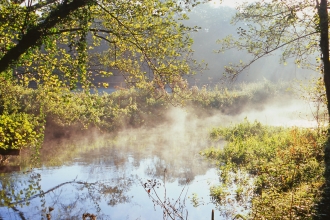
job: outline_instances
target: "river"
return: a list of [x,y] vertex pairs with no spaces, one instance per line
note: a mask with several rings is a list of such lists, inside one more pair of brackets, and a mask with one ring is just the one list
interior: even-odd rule
[[[7,205],[0,207],[0,219],[82,219],[83,215],[95,215],[99,219],[171,219],[169,215],[179,214],[174,219],[179,219],[179,215],[184,219],[211,219],[211,211],[215,210],[215,219],[229,219],[225,216],[220,216],[220,211],[229,207],[220,207],[212,202],[210,195],[210,186],[219,184],[218,170],[214,164],[200,156],[200,151],[211,146],[222,148],[224,143],[220,142],[213,143],[209,140],[208,135],[211,125],[228,125],[234,118],[222,117],[214,115],[198,120],[182,109],[174,108],[168,112],[168,122],[153,128],[128,129],[118,132],[113,136],[92,131],[86,131],[82,137],[80,133],[63,140],[61,138],[44,144],[42,151],[42,166],[34,169],[22,169],[21,171],[1,174],[1,182],[2,188],[9,200]],[[247,203],[242,206],[234,205],[234,212],[239,213],[246,212]],[[236,116],[236,120],[242,120],[244,115]],[[264,116],[265,120],[275,119],[270,116]],[[250,117],[261,114],[254,112]],[[285,109],[282,105],[282,116]],[[268,112],[262,108],[261,112]],[[287,118],[286,123],[291,123]]]

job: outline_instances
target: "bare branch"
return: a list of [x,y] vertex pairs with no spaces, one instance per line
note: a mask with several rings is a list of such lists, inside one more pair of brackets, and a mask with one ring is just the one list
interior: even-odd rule
[[[249,63],[244,65],[239,69],[232,69],[231,67],[229,68],[227,67],[226,71],[232,75],[232,76],[229,78],[234,79],[242,72],[246,69],[250,67],[253,63],[262,58],[279,49],[294,42],[311,35],[319,33],[320,32],[316,31],[305,35],[298,37],[280,45],[278,45],[272,49],[271,50],[267,50],[264,52],[260,54],[254,56],[254,57]],[[236,68],[238,67],[237,65]]]

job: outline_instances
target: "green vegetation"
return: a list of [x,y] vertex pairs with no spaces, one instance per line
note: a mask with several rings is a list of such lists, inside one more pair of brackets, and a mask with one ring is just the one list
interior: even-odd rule
[[[311,69],[322,74],[316,83],[311,83],[305,86],[304,94],[307,90],[306,99],[313,101],[316,105],[315,119],[319,125],[317,130],[298,128],[280,128],[265,126],[257,122],[251,123],[247,121],[229,128],[216,128],[211,133],[211,138],[216,139],[222,138],[227,141],[227,145],[222,149],[210,148],[201,154],[218,161],[220,167],[222,186],[211,189],[212,197],[220,204],[226,202],[226,197],[233,194],[238,201],[242,200],[242,194],[251,201],[252,208],[246,219],[329,219],[329,153],[328,146],[329,130],[325,130],[329,123],[330,101],[329,21],[329,1],[325,0],[315,1],[306,0],[298,1],[290,1],[274,0],[270,1],[255,1],[251,3],[241,3],[232,19],[232,24],[239,25],[237,29],[237,35],[230,35],[218,41],[221,46],[219,52],[222,52],[233,49],[246,52],[251,56],[247,62],[242,61],[225,66],[225,75],[233,79],[258,60],[277,52],[281,53],[280,62],[284,64],[292,58],[297,66]],[[241,218],[245,213],[230,213],[232,218],[236,218],[236,214]],[[228,191],[228,186],[235,187],[233,192]],[[327,114],[323,113],[323,106],[326,106]],[[254,184],[248,185],[252,179]]]
[[263,81],[265,82],[261,82],[245,84],[246,83],[239,84],[231,88],[223,87],[218,87],[212,88],[202,87],[200,90],[196,87],[192,87],[191,92],[191,96],[189,96],[191,102],[189,104],[200,107],[206,112],[214,110],[218,110],[225,114],[231,115],[235,115],[241,113],[245,108],[256,109],[266,104],[270,100],[280,96],[289,96],[289,92],[286,92],[289,86],[287,83],[281,82],[274,84],[268,81]]
[[[117,127],[122,115],[138,111],[134,97],[128,97],[131,93],[110,96],[98,96],[89,93],[90,89],[99,86],[108,87],[109,78],[105,78],[98,82],[94,81],[95,77],[110,77],[115,72],[122,75],[127,87],[152,93],[159,92],[166,94],[165,87],[171,87],[174,93],[176,89],[181,83],[183,75],[193,73],[192,68],[199,67],[191,57],[191,48],[192,40],[189,36],[189,32],[197,30],[197,27],[186,27],[180,22],[188,18],[182,11],[198,4],[187,1],[184,5],[171,0],[161,1],[100,1],[96,0],[46,1],[20,1],[1,1],[0,6],[0,105],[0,140],[2,149],[17,149],[34,146],[37,154],[43,138],[45,123],[50,118],[56,118],[58,122],[67,124],[80,123],[87,127],[90,123],[102,128],[112,130]],[[30,89],[31,84],[35,85],[35,90]]]
[[[223,137],[229,144],[222,150],[212,148],[202,153],[207,156],[218,161],[220,166],[222,186],[211,188],[211,194],[215,202],[221,204],[226,202],[226,196],[232,193],[239,202],[247,201],[246,196],[252,201],[251,217],[257,219],[264,217],[274,219],[286,216],[291,219],[302,218],[309,218],[317,213],[315,204],[321,199],[321,188],[324,181],[324,147],[325,137],[321,130],[270,127],[264,126],[257,122],[251,123],[246,121],[230,128],[214,128],[211,133],[211,138],[216,141]],[[8,112],[9,115],[22,114],[21,120],[24,120],[31,115],[35,118],[46,118],[46,137],[49,129],[58,127],[61,132],[70,128],[81,129],[94,127],[100,131],[109,132],[116,132],[123,128],[134,128],[158,125],[164,121],[167,110],[171,105],[184,105],[197,109],[195,114],[211,114],[217,111],[232,115],[242,113],[234,110],[239,107],[259,108],[258,104],[261,100],[265,103],[273,98],[285,96],[287,87],[285,83],[275,85],[269,82],[248,85],[244,84],[230,89],[184,88],[171,94],[155,93],[140,89],[120,90],[112,93],[94,94],[55,88],[45,89],[30,89],[8,84],[0,88],[7,89],[2,98],[3,106],[3,112]],[[90,144],[84,145],[77,146],[69,145],[61,146],[68,149],[45,148],[44,153],[52,157],[44,157],[48,164],[60,164],[62,159],[66,160],[75,157],[75,152],[89,151],[94,146]],[[26,126],[18,127],[25,130],[26,136],[22,135],[27,141],[31,140],[31,135],[37,135],[35,131],[40,125],[38,121],[29,120]],[[6,203],[10,204],[14,199],[8,197]],[[233,213],[233,217],[238,214],[245,217],[245,213]],[[227,189],[236,185],[233,192]],[[254,176],[254,186],[249,183]],[[22,158],[21,163],[25,163],[26,158]],[[32,191],[30,196],[36,193]]]
[[[233,49],[246,52],[250,55],[247,61],[242,60],[231,63],[225,67],[225,75],[230,78],[234,78],[258,60],[268,56],[277,52],[281,54],[280,62],[285,64],[286,62],[293,61],[296,66],[311,69],[321,73],[320,79],[323,80],[326,100],[330,100],[330,72],[329,49],[329,17],[328,12],[329,4],[329,0],[312,0],[290,1],[274,0],[270,2],[257,0],[250,3],[240,3],[235,14],[230,23],[240,26],[237,29],[237,35],[230,35],[217,41],[220,45],[219,53]],[[330,102],[326,102],[328,113],[330,112]]]
[[[324,148],[326,140],[326,136],[318,131],[312,129],[275,127],[265,126],[257,122],[250,123],[247,119],[243,123],[226,128],[215,128],[211,131],[210,135],[213,140],[225,139],[227,142],[226,146],[222,149],[209,148],[201,154],[217,161],[221,172],[221,185],[211,189],[211,194],[215,201],[222,204],[226,201],[226,197],[230,194],[235,194],[228,189],[236,185],[236,200],[243,201],[242,196],[249,199],[252,204],[252,208],[248,215],[247,219],[311,219],[317,215],[322,215],[317,210],[317,203],[321,200],[322,187],[325,182],[324,175],[325,168],[324,161]],[[241,174],[246,172],[246,176]],[[253,184],[248,183],[253,180]]]
[[[46,136],[55,132],[59,136],[63,135],[71,130],[75,132],[79,129],[83,134],[83,130],[89,128],[95,128],[102,132],[114,132],[119,131],[124,128],[136,128],[144,126],[152,127],[160,124],[165,121],[166,113],[168,108],[173,105],[185,105],[195,109],[195,113],[198,117],[204,114],[212,114],[216,111],[220,111],[227,114],[240,114],[244,107],[257,108],[256,102],[262,100],[265,102],[271,98],[285,95],[286,84],[282,84],[274,85],[269,82],[247,85],[243,84],[236,88],[228,89],[223,89],[215,88],[211,90],[204,87],[200,89],[196,88],[178,90],[174,93],[169,94],[159,93],[152,93],[148,90],[138,90],[133,88],[128,90],[119,90],[112,93],[95,94],[80,92],[75,92],[63,89],[56,88],[46,89],[43,87],[36,89],[30,89],[19,86],[9,84],[6,80],[2,82],[6,85],[1,87],[4,91],[5,96],[2,96],[3,110],[2,123],[8,127],[7,131],[3,125],[1,134],[10,141],[16,140],[15,145],[10,146],[18,148],[31,147],[43,140],[44,134],[44,130],[46,127]],[[2,148],[8,147],[11,143],[6,144],[4,140]],[[15,121],[9,117],[16,117]],[[236,107],[240,104],[240,108]]]
[[[267,82],[247,87],[243,84],[241,88],[189,88],[184,76],[202,68],[191,57],[192,40],[188,34],[199,28],[184,26],[180,21],[188,19],[184,10],[199,3],[195,1],[183,2],[171,0],[160,1],[154,0],[73,0],[57,1],[53,0],[37,1],[10,0],[0,2],[0,149],[33,149],[28,155],[34,166],[38,165],[39,152],[45,133],[53,125],[70,127],[95,128],[105,132],[115,132],[125,128],[157,125],[164,120],[166,110],[171,105],[184,105],[197,109],[202,108],[203,112],[196,110],[195,114],[212,114],[214,110],[233,115],[241,113],[245,107],[258,108],[276,95],[279,85],[275,86]],[[281,128],[265,126],[257,122],[251,123],[247,121],[229,128],[216,128],[210,133],[213,140],[222,138],[229,143],[222,149],[209,148],[201,154],[218,161],[223,185],[210,189],[214,200],[220,204],[226,201],[225,197],[232,193],[228,189],[232,184],[236,185],[233,194],[237,201],[251,200],[252,208],[247,217],[255,219],[310,219],[323,213],[317,212],[326,180],[323,176],[327,169],[324,164],[327,136],[325,131],[299,128]],[[222,46],[221,51],[234,48],[246,51],[253,56],[251,62],[225,67],[230,77],[234,77],[257,60],[280,48],[284,49],[282,61],[295,56],[297,65],[314,68],[323,74],[316,89],[316,101],[327,105],[330,112],[330,78],[328,22],[328,0],[314,1],[284,1],[274,0],[271,4],[263,1],[241,6],[233,22],[245,21],[246,25],[238,29],[238,40],[228,37],[219,42]],[[128,88],[108,94],[89,93],[91,89],[98,90],[94,78],[99,76],[106,77],[98,84],[108,88],[109,77],[115,72],[121,74]],[[6,177],[2,181],[3,188],[0,192],[2,205],[11,206],[14,198],[20,200],[22,192],[15,192],[10,198],[6,192],[14,189],[15,181]],[[31,183],[26,190],[26,198],[33,196],[40,187],[37,183]],[[316,66],[311,66],[307,55],[314,55],[319,50],[323,57],[317,59]],[[40,176],[31,176],[34,181],[39,182]],[[234,213],[241,218],[246,213]],[[35,83],[35,90],[29,87]],[[254,184],[249,185],[252,177]],[[193,201],[198,202],[194,196]]]

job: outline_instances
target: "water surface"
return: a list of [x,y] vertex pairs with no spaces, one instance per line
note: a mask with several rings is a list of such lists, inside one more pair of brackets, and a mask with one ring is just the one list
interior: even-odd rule
[[[47,219],[47,215],[52,219],[82,219],[83,214],[94,214],[100,219],[163,219],[164,207],[158,204],[165,201],[168,207],[173,206],[184,219],[210,219],[212,208],[215,212],[216,219],[232,219],[231,215],[220,215],[220,211],[232,208],[231,213],[240,213],[248,211],[249,205],[245,204],[241,207],[234,203],[231,207],[222,207],[213,203],[210,195],[210,187],[219,184],[219,178],[216,166],[199,155],[200,151],[211,146],[222,148],[224,143],[220,142],[212,143],[207,136],[212,126],[225,126],[238,121],[242,121],[244,117],[263,120],[269,125],[273,119],[276,123],[283,121],[282,125],[294,123],[294,117],[284,117],[285,108],[291,115],[292,109],[288,104],[281,112],[282,119],[275,115],[274,105],[271,112],[268,108],[258,112],[254,111],[248,115],[243,114],[235,117],[212,115],[199,120],[192,114],[188,115],[185,110],[176,108],[169,111],[166,122],[154,128],[129,129],[119,132],[114,136],[100,134],[99,132],[89,131],[65,138],[56,139],[44,143],[42,151],[42,167],[30,170],[24,169],[19,172],[1,174],[0,178],[2,191],[6,193],[2,201],[8,203],[0,207],[0,219]],[[154,189],[149,187],[155,185]]]

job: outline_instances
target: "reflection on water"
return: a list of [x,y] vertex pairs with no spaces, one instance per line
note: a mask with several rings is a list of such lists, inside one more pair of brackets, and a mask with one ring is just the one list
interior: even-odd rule
[[[166,197],[169,201],[178,199],[184,190],[184,195],[181,196],[183,208],[188,212],[188,219],[209,219],[212,211],[215,207],[209,196],[209,186],[219,182],[216,168],[199,155],[199,151],[210,146],[207,136],[208,130],[195,124],[194,128],[199,127],[198,135],[191,125],[192,121],[180,117],[175,124],[165,124],[155,129],[140,129],[136,131],[124,131],[117,134],[117,138],[94,136],[89,136],[88,141],[81,137],[73,143],[65,142],[47,142],[43,148],[43,167],[25,173],[21,172],[1,175],[1,183],[6,201],[1,201],[0,214],[0,219],[81,219],[84,213],[95,214],[98,219],[163,219],[163,209],[159,206],[155,206],[144,187],[144,183],[151,179],[160,182],[160,187],[155,189],[160,198]],[[166,168],[165,188],[164,185],[164,172]],[[177,111],[175,115],[183,113]],[[197,200],[200,206],[195,205]],[[56,162],[56,158],[62,160]]]
[[[45,216],[49,211],[49,207],[54,209],[51,213],[53,219],[81,219],[82,213],[93,213],[97,215],[99,219],[160,219],[162,215],[162,211],[160,207],[155,208],[152,202],[143,188],[142,183],[152,178],[159,178],[160,174],[156,171],[166,166],[167,162],[156,156],[149,158],[138,159],[131,155],[128,156],[124,162],[120,155],[102,153],[98,158],[94,155],[95,160],[86,162],[83,157],[76,160],[73,164],[54,168],[49,168],[37,169],[33,171],[33,175],[40,175],[40,183],[42,191],[34,193],[39,196],[32,196],[29,204],[25,203],[24,199],[13,202],[16,209],[4,208],[0,209],[1,216],[5,219],[19,219],[18,214],[22,212],[26,219],[39,219],[41,215]],[[179,169],[173,165],[167,168],[169,178],[166,183],[166,187],[167,197],[176,199],[180,194],[183,185],[187,184],[188,195],[195,193],[205,200],[205,205],[194,209],[192,203],[187,200],[186,207],[189,212],[190,219],[202,219],[210,214],[213,207],[209,202],[208,196],[209,192],[209,183],[218,180],[215,168],[209,168],[198,160],[193,158],[190,162],[192,166],[187,163],[186,166]],[[17,182],[32,181],[31,173],[25,174],[18,174],[12,174]],[[194,164],[198,162],[200,166],[197,171]],[[15,190],[19,191],[21,186],[17,185]],[[195,171],[202,174],[194,174]]]
[[[210,219],[212,209],[219,210],[226,208],[214,205],[209,196],[212,184],[219,184],[219,179],[216,168],[199,155],[199,151],[211,146],[222,147],[222,143],[211,143],[208,139],[208,129],[212,126],[224,125],[239,119],[210,116],[197,121],[195,115],[189,115],[184,110],[174,109],[168,113],[168,122],[152,129],[148,128],[118,132],[116,138],[90,131],[84,132],[84,135],[72,135],[66,140],[58,139],[45,142],[42,151],[41,160],[43,167],[26,172],[0,173],[0,219],[81,219],[84,213],[96,215],[98,219],[163,219],[163,209],[154,203],[144,185],[149,179],[160,183],[160,187],[155,190],[159,198],[170,201],[180,200],[187,219]],[[220,217],[216,210],[216,219],[226,219],[226,217]],[[166,179],[164,188],[164,172],[166,168]],[[238,211],[241,207],[235,207]]]

